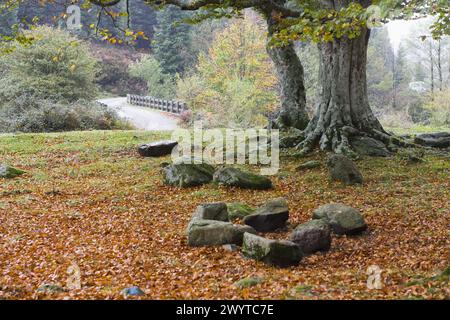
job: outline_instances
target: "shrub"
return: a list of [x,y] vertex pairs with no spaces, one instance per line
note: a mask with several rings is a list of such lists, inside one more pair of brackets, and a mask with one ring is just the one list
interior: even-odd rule
[[428,100],[424,105],[424,109],[431,113],[430,120],[430,124],[434,126],[450,126],[450,88],[440,91],[435,92],[433,98],[428,96]]
[[174,88],[173,79],[168,75],[163,73],[160,63],[154,58],[148,55],[144,55],[140,60],[130,65],[129,70],[130,75],[137,78],[143,79],[147,84],[148,90],[148,94],[151,96],[162,99],[172,99],[174,94]]
[[124,96],[128,93],[142,95],[147,93],[147,85],[144,80],[131,76],[129,72],[129,67],[134,61],[139,59],[140,55],[136,52],[111,46],[99,45],[92,45],[93,54],[99,61],[100,66],[97,73],[96,82],[100,87],[102,91],[109,92],[118,95]]
[[90,130],[131,129],[130,125],[119,119],[116,113],[108,108],[95,103],[85,101],[81,101],[69,104],[56,103],[48,100],[36,100],[32,97],[28,96],[21,96],[11,103],[5,104],[0,111],[0,132],[56,132],[65,131]]
[[58,101],[74,102],[80,99],[88,100],[95,97],[97,90],[94,84],[96,65],[96,61],[92,56],[87,45],[67,32],[46,26],[40,26],[33,30],[23,31],[27,36],[33,38],[32,42],[25,44],[16,43],[13,52],[0,56],[0,68],[4,70],[0,79],[0,101],[11,100],[24,94],[32,95],[37,98]]

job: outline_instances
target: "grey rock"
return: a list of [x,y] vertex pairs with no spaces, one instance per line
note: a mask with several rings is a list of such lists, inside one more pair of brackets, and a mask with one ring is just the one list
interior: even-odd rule
[[296,228],[291,235],[291,241],[297,243],[304,254],[310,254],[319,251],[329,251],[331,244],[331,231],[329,226],[327,222],[323,220],[311,220],[296,227]]
[[232,252],[236,252],[238,250],[238,246],[234,244],[224,244],[226,245],[222,245],[222,248],[227,251]]
[[351,146],[358,154],[363,155],[381,157],[386,157],[391,155],[391,154],[386,147],[382,142],[369,137],[358,136],[351,139]]
[[420,134],[415,136],[414,142],[419,145],[437,148],[449,148],[450,146],[450,132],[437,132],[439,133],[434,133]]
[[220,169],[214,173],[214,182],[222,185],[247,189],[264,190],[272,188],[272,184],[271,180],[267,177],[238,169],[230,167]]
[[171,154],[173,149],[178,145],[178,141],[156,141],[158,142],[154,142],[147,144],[140,145],[138,148],[138,152],[141,156],[146,157],[159,157],[169,155]]
[[280,148],[292,148],[299,144],[304,138],[304,134],[301,130],[294,128],[289,128],[289,130],[281,132],[280,135],[280,142],[279,144]]
[[5,164],[0,164],[0,178],[4,178],[9,179],[17,177],[25,173],[26,172],[7,165]]
[[249,233],[244,233],[242,252],[245,257],[257,260],[273,266],[286,267],[296,265],[301,261],[303,254],[299,246],[293,242],[282,240],[281,241],[268,239]]
[[66,290],[62,287],[56,284],[50,283],[46,283],[48,284],[42,284],[37,290],[38,293],[53,294],[65,292]]
[[163,180],[166,185],[170,185],[177,186],[183,188],[197,186],[201,185],[206,184],[212,181],[214,171],[214,167],[208,164],[195,164],[177,163],[165,167],[162,169],[163,173]]
[[327,163],[330,175],[333,180],[342,182],[349,185],[358,184],[363,183],[363,178],[360,172],[354,162],[343,155],[338,154],[334,154],[329,157]]
[[353,208],[343,204],[336,203],[332,203],[320,207],[313,212],[312,219],[322,219],[329,224],[333,231],[337,234],[344,234],[351,235],[360,233],[367,229],[367,225],[363,217],[359,211]]
[[188,245],[196,247],[201,246],[215,246],[229,244],[242,245],[242,241],[244,233],[257,233],[254,229],[248,226],[236,225],[226,222],[211,220],[193,219],[188,226]]
[[213,220],[222,221],[226,222],[229,221],[228,216],[228,209],[226,204],[222,202],[218,202],[214,203],[207,203],[199,205],[195,213],[195,218],[206,220]]
[[133,287],[126,288],[121,291],[123,292],[121,292],[124,297],[133,296],[144,296],[145,294],[140,288],[136,286],[131,286]]
[[227,204],[228,212],[228,217],[230,221],[236,220],[238,219],[242,219],[249,215],[253,214],[255,211],[255,209],[243,203],[239,203],[235,202],[236,203],[229,203]]
[[285,227],[287,221],[289,217],[289,211],[287,203],[284,198],[277,198],[267,202],[256,210],[254,214],[249,215],[244,218],[244,223],[252,227],[256,230],[260,232],[268,232],[277,230],[277,229]]
[[303,170],[316,168],[321,166],[321,165],[320,161],[312,160],[310,161],[306,161],[308,162],[303,163],[296,168],[297,171],[303,171]]

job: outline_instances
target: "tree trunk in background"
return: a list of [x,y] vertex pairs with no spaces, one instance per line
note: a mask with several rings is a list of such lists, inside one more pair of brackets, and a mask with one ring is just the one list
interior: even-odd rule
[[[303,67],[292,43],[282,47],[267,46],[267,51],[275,66],[281,88],[281,105],[275,124],[281,129],[292,127],[299,129],[305,129],[309,122],[309,118],[306,109],[306,95],[304,85],[304,76]],[[267,20],[269,32],[269,39],[273,35],[275,23],[270,16]]]
[[313,118],[305,131],[306,139],[297,147],[302,150],[301,154],[309,152],[318,144],[322,150],[327,150],[352,156],[356,156],[351,147],[351,142],[354,137],[366,136],[379,141],[393,148],[393,137],[386,133],[378,120],[374,115],[369,105],[367,93],[366,76],[367,52],[370,30],[363,28],[359,37],[352,39],[345,37],[329,42],[319,44],[321,69],[320,71],[321,99],[319,106]]

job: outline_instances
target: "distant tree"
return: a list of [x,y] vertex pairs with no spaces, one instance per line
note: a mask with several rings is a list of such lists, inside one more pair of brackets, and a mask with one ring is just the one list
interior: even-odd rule
[[398,107],[397,95],[399,90],[403,86],[407,86],[409,79],[409,75],[407,63],[406,52],[406,47],[401,43],[396,54],[393,66],[393,73],[392,71],[393,77],[393,107],[394,109]]
[[157,12],[157,24],[152,44],[153,51],[153,55],[159,62],[163,71],[168,74],[173,75],[178,73],[182,74],[192,64],[192,58],[189,53],[191,44],[190,31],[192,27],[187,24],[182,22],[183,19],[187,18],[189,14],[174,6],[169,6],[166,8]]
[[130,65],[129,70],[131,76],[142,79],[142,80],[146,81],[148,89],[148,94],[151,96],[162,99],[173,99],[174,91],[174,86],[173,81],[171,76],[164,73],[162,68],[158,60],[151,56],[145,55],[138,61]]

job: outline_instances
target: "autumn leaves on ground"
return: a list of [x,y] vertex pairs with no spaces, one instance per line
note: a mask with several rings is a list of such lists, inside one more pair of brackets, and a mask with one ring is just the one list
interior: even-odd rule
[[[118,131],[0,136],[1,161],[26,170],[27,174],[15,179],[0,181],[0,299],[76,298],[122,299],[121,290],[134,285],[139,286],[146,294],[141,299],[288,299],[449,298],[448,276],[437,276],[449,267],[449,158],[428,151],[422,164],[407,164],[397,156],[384,159],[365,158],[357,162],[366,180],[365,185],[347,187],[329,181],[325,166],[301,172],[294,171],[299,162],[282,152],[280,173],[271,179],[276,187],[270,191],[239,190],[210,185],[189,189],[180,189],[164,186],[161,181],[161,164],[170,158],[146,159],[139,157],[135,149],[138,144],[168,137],[160,133],[129,131]],[[221,247],[211,248],[192,248],[187,246],[185,229],[197,204],[216,201],[241,201],[256,206],[274,197],[286,197],[290,207],[290,229],[311,218],[312,211],[319,206],[331,202],[342,202],[362,211],[369,227],[362,235],[353,237],[333,236],[331,250],[324,254],[316,254],[303,259],[298,266],[282,269],[267,266],[260,262],[244,259],[239,252],[230,252]],[[76,264],[81,270],[81,289],[52,294],[37,293],[38,286],[51,283],[65,287],[68,278],[67,269]],[[367,285],[367,269],[374,264],[381,268],[382,290],[368,290]],[[250,276],[260,277],[263,281],[249,288],[238,288],[233,284],[237,281]],[[288,238],[289,231],[267,235],[273,238]],[[326,155],[317,152],[308,158],[323,161]]]

